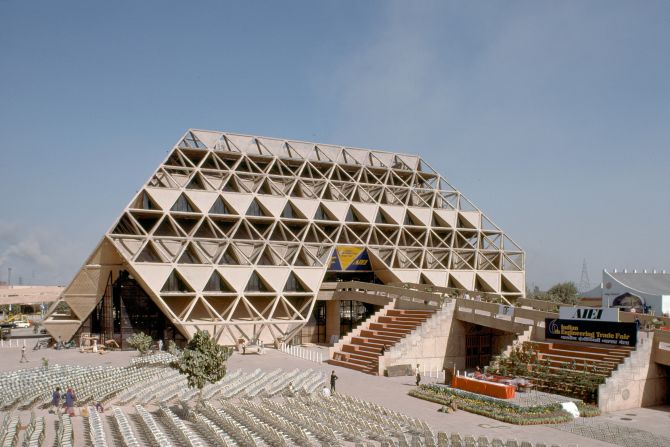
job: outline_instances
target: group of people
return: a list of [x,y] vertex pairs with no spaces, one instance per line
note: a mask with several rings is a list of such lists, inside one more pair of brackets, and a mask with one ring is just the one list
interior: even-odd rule
[[[68,387],[65,393],[61,393],[61,388],[57,386],[52,394],[51,409],[52,414],[60,412],[61,402],[63,402],[64,412],[70,416],[75,416],[75,412],[74,409],[77,398],[74,390],[72,387]],[[101,402],[95,399],[91,404],[98,412],[103,413],[104,408]]]

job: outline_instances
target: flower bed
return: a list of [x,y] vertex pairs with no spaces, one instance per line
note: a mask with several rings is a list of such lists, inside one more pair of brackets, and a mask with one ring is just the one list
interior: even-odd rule
[[[554,424],[569,422],[573,419],[571,415],[562,409],[561,404],[553,404],[540,406],[524,407],[508,402],[469,392],[441,386],[429,385],[421,385],[420,387],[409,392],[411,396],[443,405],[449,405],[454,401],[459,409],[509,423],[519,425]],[[596,407],[579,402],[577,405],[584,417],[595,416],[601,413]]]

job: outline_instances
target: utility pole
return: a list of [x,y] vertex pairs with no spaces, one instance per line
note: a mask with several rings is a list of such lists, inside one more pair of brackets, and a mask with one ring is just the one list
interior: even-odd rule
[[584,258],[583,262],[580,281],[578,287],[578,291],[581,292],[585,292],[589,290],[590,290],[590,282],[588,273],[586,260]]

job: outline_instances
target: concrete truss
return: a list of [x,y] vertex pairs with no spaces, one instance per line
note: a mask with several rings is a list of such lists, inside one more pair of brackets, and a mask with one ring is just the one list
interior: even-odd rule
[[71,337],[102,297],[110,275],[115,278],[121,269],[129,271],[171,321],[187,338],[198,329],[209,330],[222,344],[231,344],[239,338],[271,340],[292,337],[308,320],[335,247],[353,246],[366,248],[375,274],[384,282],[414,282],[515,296],[523,295],[525,280],[524,251],[485,215],[418,156],[211,131],[188,130],[124,210],[60,298],[70,307],[70,315],[59,315],[54,304],[45,325],[54,336]]

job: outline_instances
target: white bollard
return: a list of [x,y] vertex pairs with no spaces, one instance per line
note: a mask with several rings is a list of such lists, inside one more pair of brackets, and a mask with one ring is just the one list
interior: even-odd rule
[[23,339],[23,344],[24,348],[26,345],[26,341],[27,340]]

